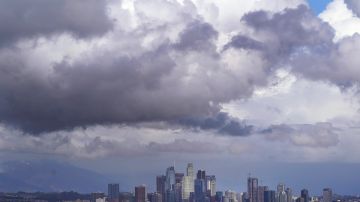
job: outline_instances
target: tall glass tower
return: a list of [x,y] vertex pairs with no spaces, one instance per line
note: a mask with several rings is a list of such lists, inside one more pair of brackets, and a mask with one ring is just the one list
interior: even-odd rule
[[258,179],[256,178],[249,177],[247,182],[248,188],[248,192],[249,202],[258,202]]

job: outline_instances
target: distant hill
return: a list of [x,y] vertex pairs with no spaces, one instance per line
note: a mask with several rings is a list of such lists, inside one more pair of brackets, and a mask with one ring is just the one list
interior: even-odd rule
[[20,191],[33,192],[37,191],[48,192],[75,191],[83,193],[87,193],[99,191],[105,191],[107,188],[107,184],[110,180],[106,177],[98,173],[85,169],[76,167],[67,163],[49,160],[44,160],[40,161],[11,161],[0,163],[1,172],[0,170],[0,192],[15,192]]

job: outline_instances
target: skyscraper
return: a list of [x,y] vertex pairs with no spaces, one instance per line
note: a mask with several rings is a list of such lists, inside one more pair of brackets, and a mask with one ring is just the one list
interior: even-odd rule
[[208,190],[210,191],[210,196],[213,197],[216,195],[216,178],[213,174],[212,176],[210,176],[209,186]]
[[332,189],[328,188],[324,188],[323,191],[323,202],[332,202],[333,198],[332,200]]
[[227,190],[226,192],[225,190],[224,201],[225,202],[225,201],[228,202],[237,202],[236,196],[236,192],[231,190]]
[[186,176],[192,176],[190,177],[194,178],[194,172],[193,163],[188,163],[186,171]]
[[283,183],[279,183],[277,186],[277,194],[276,196],[277,202],[287,202],[287,195],[285,191],[285,185]]
[[205,184],[203,179],[195,179],[194,184],[195,198],[195,202],[204,202],[205,200]]
[[108,198],[111,199],[118,199],[119,197],[119,184],[115,183],[111,183],[113,184],[108,184]]
[[264,197],[265,191],[269,190],[268,189],[268,187],[266,186],[259,186],[258,189],[258,202],[264,202]]
[[148,201],[151,202],[162,202],[162,195],[160,194],[161,193],[156,192],[148,194]]
[[166,171],[166,175],[165,190],[172,190],[174,189],[175,181],[175,171],[174,167],[168,167]]
[[139,185],[141,186],[136,186],[135,189],[135,202],[147,202],[146,188],[145,185]]
[[206,174],[205,170],[198,170],[197,175],[197,179],[201,179],[205,180]]
[[293,201],[292,196],[292,189],[288,187],[287,189],[286,187],[285,193],[286,191],[287,202],[292,202]]
[[248,188],[248,192],[249,202],[258,202],[258,180],[257,178],[253,178],[249,177],[247,183]]
[[175,193],[176,195],[175,188],[176,179],[175,170],[173,166],[172,167],[168,167],[166,171],[165,191],[165,202],[175,202]]
[[305,202],[309,202],[310,197],[307,189],[302,189],[301,192],[301,197],[304,201]]
[[219,191],[217,191],[215,197],[215,201],[218,202],[223,202],[223,192]]
[[275,195],[276,195],[275,191],[271,190],[266,190],[268,191],[264,191],[264,202],[275,202]]
[[166,176],[162,175],[156,177],[156,192],[160,194],[161,196],[161,202],[165,201],[165,195],[166,191],[165,190]]

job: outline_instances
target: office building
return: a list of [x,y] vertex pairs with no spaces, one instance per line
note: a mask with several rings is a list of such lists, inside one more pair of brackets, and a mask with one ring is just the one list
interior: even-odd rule
[[166,177],[165,188],[166,192],[168,190],[174,190],[175,182],[176,182],[175,171],[174,167],[171,167],[167,168],[166,173]]
[[206,176],[206,174],[205,170],[198,170],[197,175],[197,179],[201,179],[205,180]]
[[225,202],[238,202],[237,199],[236,192],[231,190],[229,190],[225,191],[225,192],[223,200]]
[[147,194],[148,201],[151,202],[162,202],[162,195],[160,193],[156,192],[152,193]]
[[281,183],[280,182],[277,186],[277,190],[276,199],[277,202],[287,202],[287,196],[285,190],[285,184]]
[[333,201],[332,196],[332,189],[328,188],[324,188],[323,191],[323,202],[331,202]]
[[265,191],[269,190],[268,189],[268,187],[266,186],[258,186],[258,202],[264,202],[264,197]]
[[119,202],[134,202],[134,197],[133,193],[127,192],[120,192],[119,197]]
[[161,175],[156,177],[156,192],[160,194],[161,196],[161,202],[165,201],[165,195],[166,191],[165,190],[166,177],[165,175]]
[[215,202],[223,202],[223,192],[219,191],[217,191],[215,195]]
[[258,202],[258,179],[256,178],[249,177],[247,183],[248,192],[249,202]]
[[113,184],[108,184],[108,199],[118,199],[119,197],[119,184],[115,183],[111,183]]
[[136,186],[135,189],[135,202],[147,202],[147,198],[146,189],[145,185],[139,185],[141,186]]
[[286,188],[285,192],[286,194],[287,200],[285,201],[289,202],[293,202],[293,200],[292,189],[290,188]]
[[195,196],[195,202],[205,202],[205,184],[203,179],[195,179],[194,184],[195,194],[194,192]]
[[210,198],[211,197],[215,196],[216,192],[216,178],[213,174],[212,176],[206,176],[205,179],[206,188],[206,192],[209,193]]
[[302,189],[301,192],[301,197],[304,201],[305,202],[309,202],[310,198],[309,194],[307,189]]
[[276,192],[273,190],[267,190],[265,191],[264,192],[264,202],[275,202],[276,200]]

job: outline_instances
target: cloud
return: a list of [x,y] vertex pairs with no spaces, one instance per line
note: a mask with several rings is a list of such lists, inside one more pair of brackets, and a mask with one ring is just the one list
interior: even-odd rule
[[[266,74],[262,74],[263,63],[256,61],[258,66],[245,66],[251,57],[257,60],[258,56],[248,56],[245,52],[242,59],[233,64],[226,59],[227,55],[222,55],[217,51],[216,41],[218,33],[210,24],[192,16],[184,16],[180,13],[182,18],[186,18],[185,22],[177,32],[175,40],[168,36],[149,46],[143,42],[149,37],[158,36],[159,32],[163,34],[170,30],[174,31],[168,21],[161,25],[157,21],[153,24],[136,27],[130,33],[118,29],[113,33],[103,39],[103,42],[74,56],[67,55],[57,61],[47,63],[40,68],[25,49],[1,49],[0,56],[1,85],[0,90],[0,119],[4,123],[29,133],[35,134],[63,130],[70,130],[76,127],[84,127],[97,124],[104,125],[153,121],[172,121],[189,117],[205,117],[216,115],[220,110],[220,103],[226,102],[230,100],[250,96],[255,85],[266,85]],[[229,133],[242,127],[239,124],[233,122],[223,130]],[[238,72],[239,64],[242,69],[248,69],[249,74]],[[259,74],[254,74],[249,68],[258,68]],[[145,18],[141,12],[140,18]],[[155,29],[151,26],[160,26]],[[114,45],[115,40],[118,44]]]
[[169,152],[184,153],[182,152],[189,153],[208,153],[219,152],[220,150],[218,146],[216,144],[204,142],[195,141],[191,141],[184,139],[175,139],[173,142],[160,144],[162,143],[150,142],[148,146],[148,147],[151,151],[162,152]]
[[107,127],[103,126],[94,126],[86,128],[76,128],[70,131],[53,132],[49,134],[41,136],[23,135],[21,131],[11,129],[1,125],[0,128],[0,152],[10,152],[36,154],[45,154],[60,157],[80,159],[94,159],[102,157],[134,157],[166,154],[175,152],[180,153],[211,153],[220,151],[220,147],[218,143],[197,138],[191,132],[191,135],[185,134],[180,134],[175,130],[169,130],[146,128],[142,127],[116,126]]
[[359,17],[360,17],[360,2],[356,0],[344,0],[348,7]]
[[0,2],[0,45],[8,45],[20,39],[27,38],[37,38],[40,36],[46,36],[68,32],[79,38],[101,35],[112,29],[112,21],[107,14],[107,1],[103,1],[91,0],[86,2],[86,3],[80,0],[54,0],[56,1],[38,0],[25,1],[19,0],[6,0]]
[[246,123],[231,117],[227,114],[223,112],[220,112],[215,116],[204,118],[203,117],[199,118],[188,118],[182,119],[178,122],[185,126],[192,128],[204,130],[212,130],[224,135],[237,136],[247,136],[252,134],[253,130],[253,126],[249,125],[246,124]]
[[[358,62],[355,56],[350,61],[346,57],[357,54],[357,36],[348,37],[338,42],[333,42],[335,32],[332,27],[313,14],[306,5],[298,5],[303,1],[293,1],[289,4],[282,2],[280,7],[263,10],[255,8],[248,10],[237,19],[239,25],[229,33],[220,28],[216,23],[201,15],[203,7],[194,2],[187,1],[183,3],[152,0],[143,4],[139,1],[122,3],[119,16],[114,11],[107,13],[108,2],[91,2],[85,12],[78,12],[82,3],[75,1],[56,1],[52,3],[36,0],[37,8],[43,6],[51,10],[54,5],[63,7],[49,16],[60,20],[55,23],[47,21],[38,26],[28,28],[28,23],[39,23],[42,15],[47,15],[47,11],[43,9],[36,13],[34,17],[10,16],[19,35],[4,36],[5,41],[13,42],[13,48],[6,47],[0,48],[0,119],[2,123],[30,134],[38,134],[99,125],[125,124],[129,125],[150,122],[180,123],[187,127],[236,136],[244,136],[252,134],[253,126],[221,113],[223,104],[235,100],[251,98],[255,89],[268,86],[270,81],[279,69],[286,67],[295,75],[309,79],[330,81],[340,86],[349,86],[357,81],[357,70]],[[65,49],[58,52],[49,47],[59,47],[64,36],[75,40],[66,41],[68,49],[77,50],[72,52]],[[35,9],[15,1],[4,3],[10,9]],[[33,55],[38,49],[51,50],[43,55]],[[221,46],[224,35],[229,36],[227,43]],[[164,8],[160,14],[155,8],[160,5]],[[65,12],[79,16],[67,18]],[[52,39],[45,36],[54,34],[60,35]],[[76,37],[81,37],[86,43],[79,42]],[[100,139],[99,145],[108,144]],[[110,15],[116,19],[110,23]],[[90,36],[98,36],[94,39],[89,39]],[[260,9],[266,7],[261,3]],[[27,42],[33,46],[26,46]],[[22,39],[22,43],[16,41]]]
[[226,45],[227,48],[242,49],[247,48],[259,52],[268,63],[268,72],[272,72],[277,69],[286,67],[292,71],[297,77],[318,81],[326,81],[337,85],[342,89],[357,85],[359,81],[357,68],[360,63],[358,59],[355,55],[359,53],[359,46],[360,36],[356,34],[334,41],[335,31],[329,24],[323,21],[312,13],[306,6],[302,5],[294,9],[286,9],[282,12],[272,14],[268,12],[260,11],[248,13],[247,15],[243,16],[242,20],[252,31],[252,36],[244,36],[242,32],[233,37],[230,42]]
[[293,54],[300,52],[302,48],[307,47],[315,48],[332,44],[332,40],[334,36],[334,32],[332,28],[312,13],[310,9],[304,5],[301,5],[293,9],[286,9],[282,12],[274,13],[275,14],[263,11],[259,11],[251,12],[243,16],[241,20],[243,21],[252,32],[251,37],[240,34],[233,37],[226,47],[252,49],[260,51],[263,55],[270,63],[273,66],[268,68],[279,68],[279,66],[286,64]]
[[324,148],[336,146],[339,142],[339,138],[338,135],[339,131],[337,128],[333,127],[331,123],[318,123],[313,125],[311,124],[306,124],[288,125],[284,124],[280,125],[274,125],[262,131],[262,134],[265,135],[265,138],[272,141],[287,141],[291,142],[294,146],[315,147],[324,147]]
[[328,23],[335,29],[336,33],[334,40],[337,41],[345,37],[348,37],[360,32],[360,18],[357,16],[351,11],[343,0],[335,0],[330,3],[327,7],[319,16],[321,19]]

